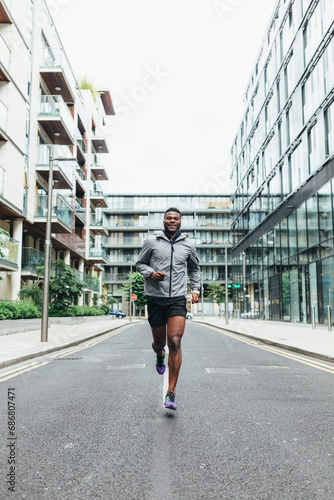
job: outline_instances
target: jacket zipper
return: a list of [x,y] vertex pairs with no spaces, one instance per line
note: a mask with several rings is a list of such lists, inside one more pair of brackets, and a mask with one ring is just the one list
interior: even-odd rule
[[170,276],[169,291],[169,295],[171,298],[172,284],[172,274],[173,262],[173,258],[174,248],[172,242],[171,245],[171,257],[170,272]]

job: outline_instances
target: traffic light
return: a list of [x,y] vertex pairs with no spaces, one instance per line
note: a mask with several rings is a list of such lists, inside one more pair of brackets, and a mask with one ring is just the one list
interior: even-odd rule
[[240,289],[241,287],[241,285],[239,284],[235,284],[232,286],[236,289]]

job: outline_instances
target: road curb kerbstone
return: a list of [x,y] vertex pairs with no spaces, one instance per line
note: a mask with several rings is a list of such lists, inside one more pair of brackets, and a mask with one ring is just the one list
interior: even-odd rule
[[106,330],[84,338],[78,339],[68,343],[51,348],[46,350],[40,351],[26,355],[19,356],[19,357],[4,361],[0,363],[0,369],[8,367],[34,358],[39,357],[58,351],[68,348],[73,347],[85,342],[106,334],[110,332],[126,326],[138,323],[138,320],[132,322],[128,321],[127,323],[110,328],[110,327]]
[[227,331],[231,333],[264,343],[265,344],[280,348],[286,350],[318,359],[325,361],[334,363],[334,359],[333,357],[311,351],[306,350],[301,348],[277,342],[248,334],[239,332],[226,327],[218,326],[212,323],[201,321],[192,320],[193,323],[202,324],[217,328],[223,331]]

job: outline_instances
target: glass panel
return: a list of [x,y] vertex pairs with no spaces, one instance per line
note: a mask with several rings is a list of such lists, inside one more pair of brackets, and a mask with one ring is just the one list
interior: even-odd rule
[[334,257],[330,257],[322,261],[322,283],[323,305],[323,311],[324,321],[327,322],[327,305],[331,306],[332,310],[332,317],[334,310],[334,270]]
[[318,191],[319,209],[319,217],[320,237],[320,241],[324,241],[333,237],[333,219],[331,193],[331,183],[327,183],[325,186]]
[[318,218],[317,195],[315,195],[306,202],[307,208],[307,216],[308,238],[308,246],[311,247],[316,244],[319,243]]
[[297,216],[297,224],[298,230],[297,234],[298,238],[298,246],[299,252],[301,252],[307,249],[307,238],[306,217],[306,208],[305,204],[303,204],[296,210]]
[[315,321],[318,322],[318,300],[317,279],[317,274],[316,263],[312,263],[309,267],[309,273],[310,295],[310,302],[311,308],[315,306]]
[[289,238],[289,255],[295,255],[297,252],[297,242],[296,221],[296,214],[294,211],[288,218]]
[[307,293],[306,272],[306,267],[304,266],[300,268],[299,277],[300,302],[300,310],[301,316],[300,321],[304,323],[308,322],[307,321]]
[[300,320],[299,297],[299,283],[298,270],[299,269],[295,268],[290,271],[290,285],[291,307],[291,320],[297,322],[301,321]]
[[290,321],[291,317],[290,312],[290,296],[289,271],[287,271],[282,274],[282,284],[283,306],[283,320],[288,321]]

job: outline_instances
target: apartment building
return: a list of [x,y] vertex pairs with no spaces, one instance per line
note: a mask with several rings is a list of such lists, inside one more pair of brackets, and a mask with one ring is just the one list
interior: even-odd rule
[[[230,196],[226,194],[211,196],[181,194],[176,196],[171,194],[122,194],[107,196],[107,208],[103,209],[103,223],[108,234],[102,238],[107,254],[107,262],[104,266],[103,282],[105,292],[118,300],[117,308],[128,314],[128,304],[124,300],[122,285],[128,280],[130,269],[135,270],[134,266],[144,241],[149,235],[153,235],[155,231],[163,229],[163,218],[165,210],[171,206],[178,207],[182,214],[182,231],[188,234],[188,237],[194,240],[201,267],[203,283],[205,289],[210,281],[220,281],[225,283],[225,245],[228,250],[229,278],[232,282],[230,252],[232,245]],[[214,313],[213,304],[205,301],[205,314]],[[193,308],[195,313],[201,312],[201,305]]]
[[0,260],[0,271],[3,279],[0,283],[0,299],[16,300],[18,292],[25,282],[36,279],[36,267],[44,264],[44,242],[46,225],[50,156],[53,157],[52,236],[52,260],[62,259],[74,269],[76,274],[85,284],[85,295],[79,299],[79,304],[92,302],[93,293],[100,293],[102,272],[105,261],[100,241],[103,230],[101,224],[101,210],[106,204],[102,183],[108,179],[108,147],[105,137],[105,127],[110,116],[114,114],[110,92],[104,89],[94,100],[91,90],[80,90],[45,0],[20,0],[20,4],[7,0],[0,0],[0,227],[8,232],[11,237],[1,236],[0,245],[4,256]]
[[276,4],[244,95],[245,112],[231,150],[232,160],[233,263],[234,278],[244,284],[241,308],[246,312],[251,311],[266,319],[310,323],[313,310],[317,323],[327,322],[327,306],[333,306],[334,276],[333,204],[334,184],[334,6],[333,0],[280,0]]

